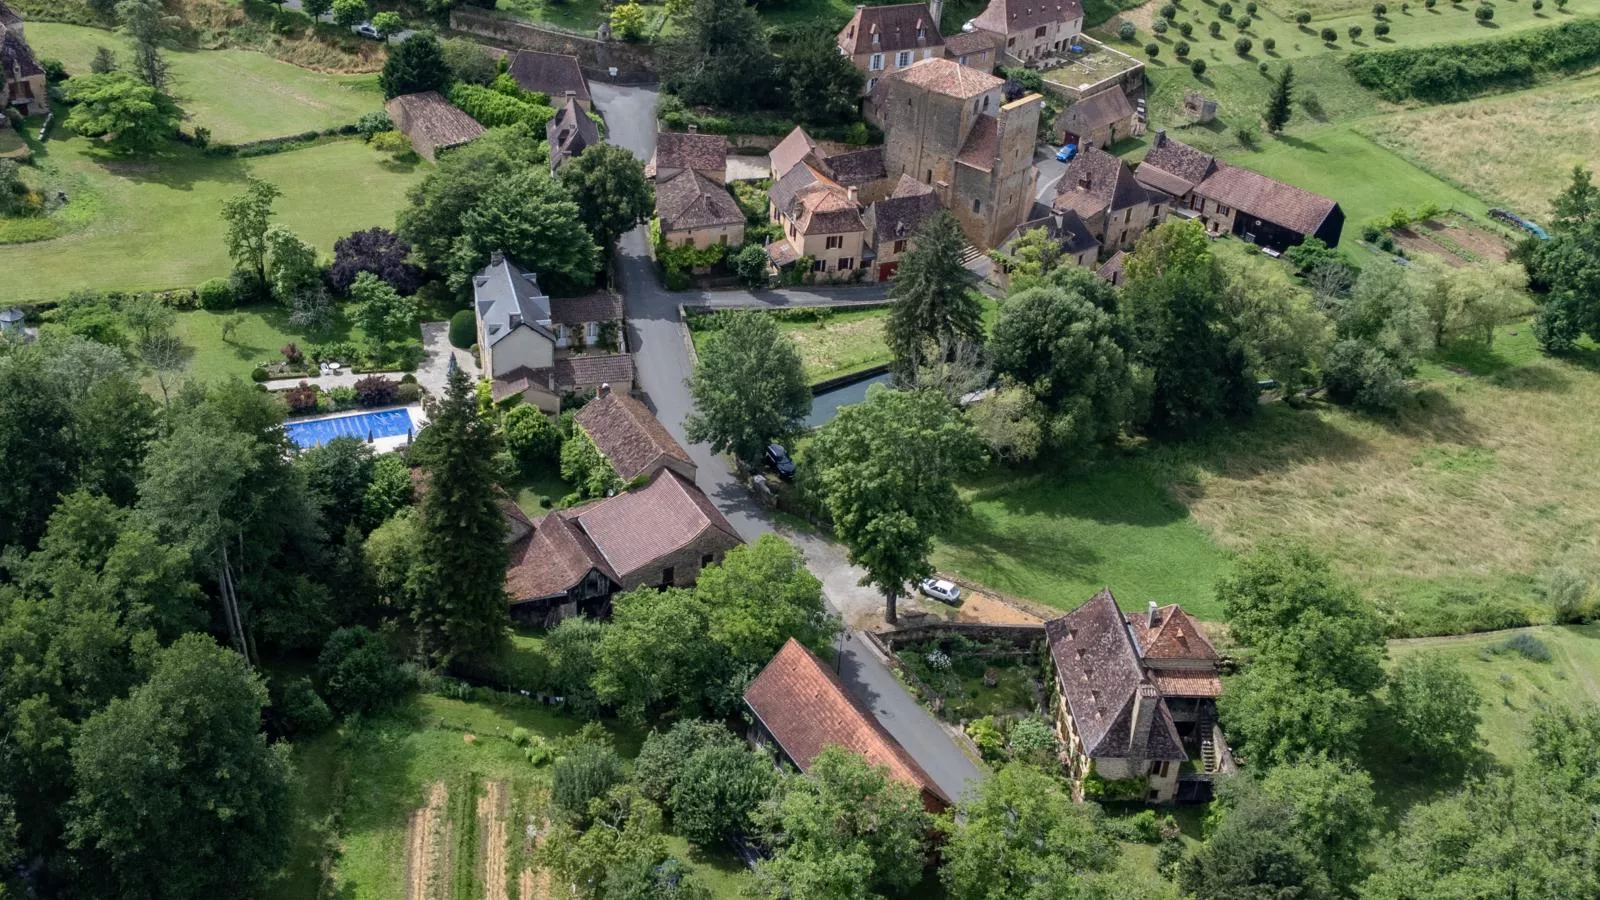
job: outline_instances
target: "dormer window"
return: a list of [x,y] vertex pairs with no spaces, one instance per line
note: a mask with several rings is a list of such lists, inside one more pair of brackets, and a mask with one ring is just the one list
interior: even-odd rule
[[872,35],[871,42],[873,46],[880,46],[880,35],[875,29]]

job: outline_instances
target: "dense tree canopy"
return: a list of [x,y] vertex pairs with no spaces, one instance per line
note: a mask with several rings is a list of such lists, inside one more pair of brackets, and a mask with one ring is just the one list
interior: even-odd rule
[[1518,250],[1532,281],[1544,291],[1534,329],[1541,345],[1553,352],[1569,351],[1579,337],[1586,334],[1593,339],[1600,339],[1600,189],[1593,184],[1593,172],[1575,165],[1570,184],[1552,200],[1553,215],[1548,242],[1529,237]]
[[812,398],[798,350],[770,316],[752,310],[718,314],[717,327],[701,351],[689,387],[696,407],[684,424],[689,441],[709,443],[715,452],[727,452],[748,465],[760,460],[768,442],[791,433],[810,411]]
[[559,171],[559,180],[567,188],[580,210],[583,223],[602,251],[609,252],[621,236],[649,219],[654,209],[654,193],[651,183],[645,179],[643,165],[628,149],[612,144],[602,144],[588,149],[576,158],[565,163]]
[[663,85],[690,105],[707,105],[736,110],[758,109],[772,94],[774,61],[760,20],[754,8],[741,0],[693,0],[692,6],[680,20],[680,29],[662,45]]
[[401,95],[431,91],[442,91],[451,76],[438,40],[432,33],[418,32],[396,46],[391,44],[379,80],[386,99]]
[[855,120],[859,115],[864,76],[850,58],[840,54],[834,31],[827,28],[814,28],[789,43],[778,66],[777,78],[788,105],[798,120],[804,123],[823,124],[845,123]]
[[958,341],[979,341],[983,338],[982,306],[961,259],[967,241],[956,218],[943,211],[928,221],[916,235],[912,248],[903,256],[890,292],[893,302],[884,335],[894,357],[896,370],[910,375],[928,358],[945,352]]
[[1389,677],[1385,710],[1388,725],[1387,734],[1412,765],[1425,767],[1433,773],[1461,771],[1480,750],[1481,742],[1478,732],[1483,701],[1471,679],[1454,660],[1438,652],[1410,654],[1401,660]]
[[348,294],[360,272],[369,272],[386,282],[402,295],[414,294],[421,284],[423,274],[407,260],[411,250],[410,245],[386,229],[376,227],[363,231],[358,231],[336,241],[334,245],[334,260],[327,277],[331,287],[340,293]]
[[461,217],[461,230],[453,246],[449,267],[451,285],[461,287],[489,261],[491,253],[500,251],[529,269],[535,269],[547,291],[591,285],[601,262],[597,246],[583,224],[582,211],[562,182],[553,179],[543,168],[522,170],[491,186]]
[[478,139],[445,155],[408,195],[408,205],[399,212],[397,233],[412,246],[419,261],[428,268],[440,273],[449,271],[458,239],[463,235],[465,216],[494,186],[505,182],[515,175],[544,164],[547,159],[547,149],[542,136],[525,124],[490,130]]
[[127,154],[146,152],[156,149],[175,135],[183,114],[169,96],[127,72],[115,71],[110,73],[78,75],[68,82],[66,96],[72,105],[66,121],[67,127],[90,138],[99,140],[115,152]]

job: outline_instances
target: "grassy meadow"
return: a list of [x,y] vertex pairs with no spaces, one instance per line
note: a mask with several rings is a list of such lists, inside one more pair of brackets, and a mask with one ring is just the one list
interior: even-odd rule
[[[265,139],[352,124],[363,114],[383,109],[383,97],[375,75],[331,75],[307,70],[249,50],[169,50],[167,56],[172,72],[172,93],[187,116],[186,131],[198,127],[209,128],[215,141],[234,143]],[[38,56],[61,58],[71,73],[86,73],[98,46],[114,50],[124,63],[132,57],[128,41],[120,35],[95,28],[43,22],[28,24],[27,35]]]
[[1332,405],[1265,405],[1254,419],[1190,442],[1133,449],[1084,470],[1008,476],[1000,473],[967,486],[974,516],[951,530],[936,549],[935,563],[1003,591],[1069,609],[1102,585],[1109,585],[1130,608],[1151,600],[1183,603],[1205,620],[1221,616],[1212,589],[1232,554],[1279,535],[1307,540],[1377,602],[1396,631],[1445,634],[1490,605],[1521,611],[1535,622],[1546,616],[1532,591],[1537,578],[1555,566],[1600,572],[1600,547],[1593,540],[1600,509],[1591,474],[1600,463],[1600,353],[1591,348],[1569,361],[1540,355],[1526,324],[1502,329],[1494,348],[1446,354],[1423,368],[1416,404],[1394,419],[1368,417]]
[[70,201],[47,219],[58,227],[51,239],[0,245],[0,268],[29,274],[29,278],[0,283],[0,301],[52,299],[77,290],[151,290],[188,287],[232,270],[223,243],[224,225],[219,215],[223,200],[238,193],[250,174],[273,182],[283,190],[274,218],[329,255],[335,240],[361,228],[391,226],[409,188],[423,177],[425,165],[399,163],[356,140],[337,141],[279,154],[248,159],[210,158],[176,143],[153,158],[125,160],[106,157],[93,149],[87,140],[57,131],[50,141],[34,145],[40,178],[67,191]]

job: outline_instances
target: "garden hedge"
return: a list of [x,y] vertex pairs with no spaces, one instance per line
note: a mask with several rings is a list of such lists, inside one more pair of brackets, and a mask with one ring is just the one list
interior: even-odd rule
[[1346,59],[1346,66],[1359,84],[1394,102],[1413,99],[1435,102],[1458,102],[1490,91],[1525,86],[1533,82],[1538,74],[1549,72],[1573,72],[1600,65],[1600,20],[1582,20],[1495,40],[1354,53]]
[[460,310],[451,317],[449,329],[449,339],[452,345],[460,349],[469,349],[476,341],[476,319],[472,310]]

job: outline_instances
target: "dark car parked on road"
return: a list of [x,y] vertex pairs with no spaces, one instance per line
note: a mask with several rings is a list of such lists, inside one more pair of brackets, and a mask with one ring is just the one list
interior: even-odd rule
[[766,463],[775,470],[782,480],[792,480],[796,472],[796,465],[782,445],[774,443],[768,445],[765,455]]

